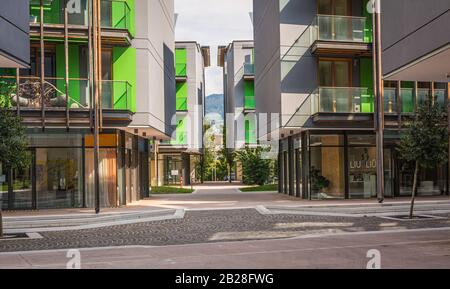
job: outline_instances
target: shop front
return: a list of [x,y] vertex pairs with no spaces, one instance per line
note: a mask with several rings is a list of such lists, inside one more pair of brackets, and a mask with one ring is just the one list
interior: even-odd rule
[[[281,180],[280,188],[281,192],[312,200],[335,199],[368,199],[377,197],[377,168],[378,164],[376,156],[375,135],[368,132],[345,131],[339,132],[319,132],[309,131],[282,141],[280,156]],[[384,163],[385,197],[392,197],[411,196],[413,171],[410,166],[399,159],[395,145],[399,137],[386,141],[384,151]],[[433,169],[423,170],[419,173],[418,182],[418,196],[430,196],[448,194],[448,176],[447,165]]]
[[[31,162],[28,169],[8,171],[5,182],[1,187],[1,207],[6,210],[33,209],[75,208],[93,208],[95,203],[94,182],[94,157],[93,136],[89,130],[73,130],[69,131],[48,129],[44,132],[30,129],[27,133],[29,137],[30,145]],[[143,162],[148,162],[148,142],[133,135],[117,130],[106,130],[100,135],[99,164],[100,190],[100,203],[102,207],[117,207],[140,199],[148,194],[148,166]]]

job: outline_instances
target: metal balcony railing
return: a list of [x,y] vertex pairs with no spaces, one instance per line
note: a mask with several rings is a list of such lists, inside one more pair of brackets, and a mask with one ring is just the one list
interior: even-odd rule
[[0,76],[0,85],[3,91],[5,86],[10,86],[9,96],[10,98],[9,105],[10,107],[33,108],[40,109],[43,101],[45,108],[64,108],[68,107],[72,109],[90,109],[89,82],[87,79],[69,79],[69,97],[66,96],[66,83],[64,78],[45,78],[44,85],[43,94],[42,96],[41,83],[41,79],[38,77],[28,77],[20,76],[18,84],[15,76]]
[[[5,102],[11,108],[19,106],[23,108],[40,109],[44,103],[45,108],[55,108],[84,109],[92,109],[89,80],[72,78],[68,79],[68,88],[69,96],[66,95],[66,82],[64,78],[46,77],[44,83],[43,96],[41,88],[41,79],[38,77],[30,77],[20,76],[18,83],[15,76],[0,76],[0,101]],[[105,80],[102,83],[102,108],[114,110],[131,110],[132,92],[132,87],[127,81]]]

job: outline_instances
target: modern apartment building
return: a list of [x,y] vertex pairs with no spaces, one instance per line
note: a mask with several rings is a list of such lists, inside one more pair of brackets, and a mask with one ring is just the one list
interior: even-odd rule
[[175,55],[175,70],[176,82],[173,87],[176,88],[176,102],[173,106],[177,112],[171,117],[171,124],[176,127],[170,140],[161,143],[157,148],[157,165],[153,160],[152,164],[155,168],[152,175],[154,185],[189,185],[193,182],[197,182],[200,175],[198,168],[202,154],[203,144],[203,123],[205,91],[205,68],[210,66],[210,47],[201,47],[197,42],[176,42]]
[[28,4],[27,1],[4,0],[1,5],[0,14],[0,35],[3,35],[0,39],[0,68],[7,68],[5,67],[14,68],[19,67],[23,68],[28,67],[30,63],[29,44],[29,26],[28,22],[29,16]]
[[[377,167],[374,112],[372,42],[372,17],[366,0],[270,0],[264,1],[254,0],[255,79],[256,111],[260,116],[266,114],[267,123],[259,123],[259,140],[274,139],[279,135],[279,191],[291,195],[308,199],[351,198],[376,198]],[[431,95],[444,106],[449,95],[446,83],[402,79],[402,81],[384,81],[385,142],[384,147],[385,197],[408,196],[412,193],[413,168],[409,168],[398,158],[395,146],[399,139],[404,122],[413,117],[418,104]],[[447,165],[426,171],[422,171],[419,177],[418,195],[440,195],[448,192],[448,174]],[[382,25],[393,25],[382,12]],[[392,28],[384,26],[385,34]]]
[[31,68],[19,70],[1,69],[0,76],[16,88],[11,96],[14,110],[21,116],[29,137],[32,162],[28,170],[10,172],[7,182],[8,192],[3,194],[2,205],[3,209],[30,209],[95,207],[94,180],[94,90],[94,67],[101,71],[101,79],[98,83],[100,115],[99,157],[100,203],[101,207],[113,207],[127,204],[149,195],[149,139],[167,139],[171,133],[170,121],[171,109],[175,103],[174,48],[174,1],[142,0],[99,0],[101,31],[98,43],[100,64],[94,66],[93,32],[93,0],[31,0],[29,4],[29,28],[31,60]]
[[218,54],[218,65],[223,68],[224,97],[225,125],[227,132],[227,148],[240,150],[246,146],[255,146],[257,143],[257,136],[256,132],[257,122],[255,110],[254,75],[254,50],[253,41],[234,41],[227,46],[219,47]]

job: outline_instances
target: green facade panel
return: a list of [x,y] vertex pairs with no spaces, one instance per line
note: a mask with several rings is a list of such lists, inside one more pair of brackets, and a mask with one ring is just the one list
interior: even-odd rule
[[187,144],[186,125],[186,116],[184,115],[177,115],[177,122],[175,134],[175,140],[171,140],[171,144],[174,145],[185,145]]
[[414,82],[408,82],[404,81],[406,82],[401,82],[401,95],[402,113],[414,113],[415,106],[414,95]]
[[253,117],[247,115],[244,119],[245,131],[245,143],[248,144],[255,144],[257,143],[256,130],[256,125]]
[[244,105],[245,109],[255,109],[255,100],[254,85],[254,81],[246,80],[244,82]]
[[366,113],[374,113],[374,106],[373,83],[373,75],[372,58],[360,58],[360,84],[361,88],[367,88],[367,93],[363,92],[361,95],[361,112]]
[[364,0],[363,3],[362,12],[363,10],[363,15],[366,19],[364,30],[364,42],[367,43],[372,43],[373,41],[373,23],[372,14],[370,14],[367,8],[370,0]]
[[[83,81],[77,80],[70,80],[71,79],[80,79],[80,54],[78,45],[69,45],[68,54],[69,65],[69,100],[68,104],[70,108],[74,103],[80,103],[80,86],[83,85]],[[66,75],[65,68],[65,50],[63,44],[57,44],[56,47],[56,86],[58,90],[58,94],[65,94],[66,90],[65,79]]]
[[114,109],[128,109],[135,113],[136,109],[136,48],[127,47],[113,47],[113,83],[112,88]]
[[188,110],[188,106],[187,102],[188,98],[188,83],[186,82],[177,82],[176,85],[176,110],[180,111],[184,111]]
[[182,77],[186,77],[187,75],[187,49],[185,48],[178,48],[175,50],[175,54],[176,76]]

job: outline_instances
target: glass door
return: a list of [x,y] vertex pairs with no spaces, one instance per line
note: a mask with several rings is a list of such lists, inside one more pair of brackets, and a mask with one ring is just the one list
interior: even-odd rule
[[352,112],[356,109],[353,105],[352,89],[349,88],[352,86],[351,75],[351,59],[319,59],[319,83],[320,89],[319,94],[320,100],[321,112],[331,112],[335,113]]
[[351,20],[346,17],[351,15],[351,1],[347,0],[318,0],[318,14],[324,16],[319,16],[319,23],[320,39],[327,40],[342,40],[351,39],[352,32],[350,22],[351,24]]

